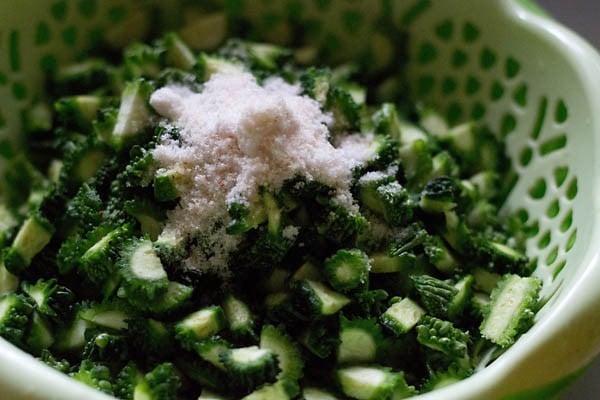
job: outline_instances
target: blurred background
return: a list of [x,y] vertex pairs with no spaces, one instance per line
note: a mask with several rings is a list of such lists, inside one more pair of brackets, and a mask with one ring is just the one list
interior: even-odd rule
[[[537,0],[538,4],[548,11],[553,17],[585,38],[600,51],[600,0]],[[579,380],[563,395],[563,400],[591,400],[600,399],[600,358],[593,363]]]

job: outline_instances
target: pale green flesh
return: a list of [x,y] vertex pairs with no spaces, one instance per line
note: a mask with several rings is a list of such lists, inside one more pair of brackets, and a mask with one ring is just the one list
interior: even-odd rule
[[425,315],[425,311],[417,304],[408,298],[405,298],[391,306],[384,312],[384,315],[393,320],[399,328],[400,327],[402,332],[406,332],[413,328],[421,319]]
[[10,309],[12,302],[9,297],[9,299],[5,299],[1,301],[0,302],[0,321],[3,320]]
[[160,260],[156,254],[152,246],[152,243],[148,241],[140,245],[133,253],[130,260],[132,273],[141,279],[150,281],[157,280],[166,279],[167,275]]
[[370,399],[380,386],[385,382],[387,375],[385,372],[375,368],[363,367],[349,367],[338,371],[338,376],[342,389],[347,396],[358,399]]
[[531,287],[527,278],[521,278],[517,276],[513,276],[503,289],[499,296],[494,302],[488,316],[484,321],[481,334],[495,343],[501,342],[504,335],[508,328],[518,320],[519,314],[522,307],[523,299],[529,295]]
[[351,362],[352,363],[369,362],[374,360],[376,356],[377,346],[373,339],[372,335],[359,328],[352,328],[348,329],[343,329],[340,336],[340,345],[338,351],[338,362],[341,363]]
[[149,115],[146,104],[146,99],[141,96],[139,89],[132,93],[128,93],[125,91],[122,97],[116,123],[112,133],[114,138],[124,137],[134,135],[144,128],[147,123]]
[[19,278],[11,273],[7,270],[2,262],[0,262],[0,296],[5,295],[3,294],[10,293],[16,291],[19,285]]
[[235,362],[243,364],[251,363],[259,360],[269,354],[269,350],[261,349],[257,346],[252,346],[248,347],[242,348],[232,350],[232,357]]
[[183,326],[193,331],[198,338],[205,338],[217,333],[220,327],[216,319],[215,311],[212,309],[207,309],[198,311],[187,317],[182,323]]
[[330,315],[334,314],[350,302],[349,298],[330,289],[321,283],[319,282],[308,280],[308,282],[313,290],[317,295],[321,301],[321,313],[324,315]]
[[24,260],[26,265],[30,264],[33,257],[48,244],[52,236],[50,233],[33,218],[29,218],[24,223],[18,232],[13,242],[13,246]]
[[336,397],[326,392],[316,388],[308,387],[303,390],[303,395],[305,400],[336,400]]

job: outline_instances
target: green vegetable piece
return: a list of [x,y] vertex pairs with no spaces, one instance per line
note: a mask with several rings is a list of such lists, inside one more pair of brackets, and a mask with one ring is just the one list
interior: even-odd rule
[[165,219],[166,219],[165,210],[155,203],[148,199],[142,198],[134,198],[136,199],[126,201],[123,205],[123,208],[126,213],[132,216],[138,221],[142,235],[148,235],[152,242],[156,240],[162,231]]
[[118,151],[124,150],[136,142],[141,140],[150,121],[149,98],[155,88],[150,82],[143,80],[135,80],[127,83],[121,95],[120,104],[114,125],[108,137],[103,139]]
[[331,71],[328,69],[318,69],[314,67],[310,67],[300,76],[300,81],[306,94],[317,101],[323,106],[325,105],[328,97],[329,91],[331,87]]
[[[418,190],[422,189],[430,178],[433,168],[433,153],[431,144],[429,139],[417,138],[405,144],[402,144],[398,152],[398,156],[404,169],[404,172],[407,179],[407,187],[413,190]],[[403,135],[403,140],[407,135],[407,131],[402,129]]]
[[294,289],[297,294],[303,301],[308,313],[316,317],[332,315],[336,313],[345,306],[350,303],[351,299],[342,294],[331,289],[324,284],[323,283],[307,279],[296,282],[294,286]]
[[294,382],[284,380],[280,380],[271,384],[266,384],[262,386],[246,396],[241,399],[243,400],[290,400],[294,398],[299,391],[298,385]]
[[424,242],[424,251],[429,261],[440,271],[447,275],[453,275],[460,266],[458,261],[441,237],[436,235],[432,235]]
[[205,339],[217,333],[226,326],[226,321],[223,309],[219,306],[210,306],[199,310],[190,314],[179,321],[174,326],[176,338],[184,348],[193,349],[196,343],[201,340]]
[[255,318],[247,304],[242,301],[230,293],[225,299],[222,306],[227,320],[230,332],[236,337],[240,338],[249,337],[253,338],[256,337],[255,328],[256,330],[255,322]]
[[156,200],[163,202],[175,200],[179,198],[180,194],[177,188],[177,180],[179,175],[177,171],[164,169],[159,169],[156,173],[153,184],[154,196]]
[[469,274],[461,278],[454,286],[458,290],[448,307],[448,317],[452,320],[454,320],[462,315],[464,310],[471,301],[472,294],[472,288],[474,280],[474,276]]
[[331,86],[327,94],[327,100],[325,105],[326,109],[332,112],[335,121],[333,129],[340,132],[350,132],[359,130],[361,114],[361,105],[357,103],[351,93],[340,86]]
[[228,385],[237,392],[247,393],[255,389],[262,384],[269,382],[273,382],[279,373],[278,361],[276,353],[270,350],[256,346],[245,347],[225,350],[220,356],[220,359],[228,373]]
[[161,314],[168,314],[176,311],[184,307],[190,300],[194,292],[194,287],[180,283],[179,282],[169,281],[166,291],[164,293],[160,294],[150,303],[144,307],[140,304],[136,304],[137,307],[148,310],[154,313]]
[[451,283],[426,275],[414,275],[410,277],[414,288],[418,295],[421,303],[430,314],[442,318],[449,318],[449,308],[451,303],[459,291]]
[[31,322],[26,334],[26,346],[29,352],[35,354],[39,354],[43,349],[47,349],[51,347],[55,341],[53,329],[40,313],[35,310],[32,315]]
[[95,303],[87,304],[78,312],[78,318],[88,322],[89,323],[114,330],[126,330],[128,327],[128,319],[132,317],[125,304],[114,302],[116,303]]
[[302,378],[304,363],[302,354],[296,342],[286,334],[276,327],[272,325],[263,325],[260,336],[260,348],[269,350],[276,354],[278,361],[278,367],[280,371],[276,378],[279,380],[298,381]]
[[125,240],[130,238],[132,232],[132,228],[130,224],[126,224],[114,229],[103,235],[108,228],[102,225],[90,233],[81,248],[87,248],[80,257],[78,261],[78,269],[92,282],[100,284],[110,280],[114,278],[115,270],[114,264],[118,256],[118,248]]
[[85,132],[91,131],[93,122],[99,109],[107,104],[108,99],[97,95],[75,95],[61,98],[54,103],[54,110],[57,118],[61,124],[74,130],[79,130]]
[[523,277],[510,274],[503,277],[491,294],[489,308],[480,327],[481,334],[494,343],[504,347],[512,344],[520,334],[531,326],[534,314],[538,306],[538,296],[541,286],[541,281],[536,277]]
[[402,131],[401,128],[400,121],[396,107],[391,103],[383,103],[379,109],[372,114],[371,119],[373,123],[375,131],[380,134],[386,135],[397,140],[401,140]]
[[194,54],[184,41],[174,32],[171,32],[164,35],[162,39],[162,44],[166,50],[166,63],[176,68],[187,71],[192,69],[196,62]]
[[429,213],[439,213],[449,211],[455,208],[459,190],[456,180],[446,176],[442,176],[429,181],[421,193],[420,203],[419,204],[422,210]]
[[405,225],[413,216],[413,204],[409,197],[408,190],[398,183],[393,175],[388,175],[377,171],[368,173],[359,179],[359,198],[361,203],[372,211],[382,216],[390,226],[395,227]]
[[152,243],[149,239],[132,239],[122,250],[118,262],[119,269],[123,278],[122,284],[127,300],[134,305],[142,303],[156,299],[168,289],[169,281],[160,259],[155,253]]
[[370,268],[370,261],[368,255],[358,249],[341,249],[324,261],[324,274],[328,282],[334,289],[344,293],[357,289],[366,287],[368,283],[368,276]]
[[8,270],[4,265],[4,261],[0,261],[0,297],[6,294],[14,292],[18,289],[20,281],[18,277],[10,272]]
[[124,73],[126,80],[126,84],[139,78],[154,79],[158,77],[165,64],[165,51],[164,47],[160,45],[156,46],[152,46],[145,44],[136,42],[129,45],[123,52],[124,66]]
[[156,366],[153,370],[144,375],[143,379],[134,387],[133,398],[135,400],[175,400],[179,399],[178,392],[182,384],[181,380],[175,368],[171,363],[166,362]]
[[226,368],[221,359],[221,355],[232,348],[231,344],[224,339],[218,336],[215,336],[199,341],[195,346],[194,350],[201,358],[223,371],[225,372]]
[[204,82],[210,79],[211,76],[216,73],[231,74],[241,74],[245,69],[243,64],[237,60],[229,59],[220,56],[201,53],[197,58],[196,63],[193,68],[193,71],[200,82]]
[[71,312],[75,302],[75,295],[71,290],[64,286],[58,284],[56,278],[45,280],[40,278],[36,283],[22,282],[21,287],[23,292],[29,296],[34,301],[36,310],[42,315],[58,322],[62,322]]
[[314,387],[308,387],[302,388],[302,395],[305,400],[337,400],[337,397],[330,393],[322,389]]
[[426,313],[419,305],[407,297],[399,301],[394,303],[379,317],[382,324],[389,329],[396,335],[401,335],[406,333],[419,323]]
[[454,327],[452,323],[438,318],[426,315],[422,319],[420,324],[416,326],[417,334],[417,338],[418,342],[427,347],[440,352],[444,354],[454,361],[464,359],[467,355],[468,345],[470,341],[470,335],[466,332]]
[[339,369],[336,372],[340,387],[343,393],[350,398],[362,400],[382,400],[392,398],[405,398],[403,397],[393,397],[397,392],[399,396],[404,392],[410,391],[402,372],[394,372],[387,368],[375,366],[352,366]]
[[351,364],[370,363],[375,361],[378,353],[378,347],[383,340],[383,336],[379,324],[373,319],[347,319],[342,316],[340,320],[339,340],[340,340],[337,353],[337,362],[340,364]]
[[34,308],[29,299],[22,295],[13,293],[10,293],[0,297],[0,336],[12,343],[18,346],[23,346],[23,342],[30,319],[33,312]]
[[397,256],[393,256],[386,253],[376,253],[371,256],[371,268],[370,272],[374,274],[385,274],[406,271],[413,267],[415,260],[415,256],[410,253],[403,253]]
[[24,271],[31,263],[33,257],[39,253],[50,241],[55,230],[54,226],[50,222],[40,215],[34,214],[24,221],[19,230],[11,246],[4,250],[4,264],[8,271],[13,274],[17,275]]
[[292,282],[307,279],[315,281],[321,281],[322,275],[321,277],[321,272],[317,266],[313,263],[307,261],[300,266],[294,273],[290,279]]
[[110,371],[111,370],[106,366],[87,359],[82,361],[77,371],[70,374],[72,378],[89,386],[100,391],[110,395],[114,394]]

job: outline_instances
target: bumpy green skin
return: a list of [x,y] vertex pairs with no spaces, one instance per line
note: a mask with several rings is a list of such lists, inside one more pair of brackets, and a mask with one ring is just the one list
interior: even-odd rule
[[180,379],[174,367],[171,363],[163,363],[158,365],[144,376],[143,380],[136,385],[134,389],[134,399],[141,398],[152,400],[178,400],[178,391],[182,384]]
[[89,360],[83,360],[78,369],[75,373],[70,374],[72,378],[98,390],[110,395],[114,394],[113,386],[111,382],[110,369],[104,365],[95,363]]
[[280,372],[277,376],[277,380],[299,381],[302,377],[304,364],[301,351],[299,345],[288,335],[273,325],[263,325],[260,336],[260,340],[259,344],[261,348],[272,350],[277,355]]
[[426,275],[411,276],[411,278],[414,288],[418,295],[422,304],[430,314],[443,318],[447,318],[449,313],[449,307],[458,291],[454,286],[442,280]]
[[25,340],[25,332],[34,309],[32,301],[22,295],[11,293],[5,295],[0,298],[0,308],[4,312],[0,316],[0,335],[9,341],[16,345],[22,345],[23,340]]
[[458,360],[467,356],[468,345],[470,338],[469,334],[453,326],[451,322],[442,320],[434,317],[425,316],[421,322],[416,328],[417,332],[417,340],[425,346],[445,354],[453,360]]
[[41,314],[57,322],[64,320],[71,313],[75,300],[75,295],[71,290],[64,286],[58,284],[56,279],[51,279],[45,280],[41,279],[34,283],[23,282],[21,286],[22,291],[25,293],[34,301],[36,310]]

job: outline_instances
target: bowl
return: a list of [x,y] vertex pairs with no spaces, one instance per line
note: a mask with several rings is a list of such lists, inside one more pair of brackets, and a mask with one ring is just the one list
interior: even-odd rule
[[[600,88],[600,57],[590,45],[552,19],[531,0],[468,1],[392,0],[369,1],[303,0],[270,1],[229,0],[224,6],[231,31],[243,26],[250,37],[282,44],[301,34],[302,40],[318,46],[327,60],[334,63],[350,59],[366,61],[375,73],[400,74],[398,54],[401,32],[409,33],[406,74],[411,98],[440,109],[452,123],[472,118],[503,137],[512,165],[513,188],[504,207],[518,213],[528,228],[527,252],[538,263],[534,274],[543,280],[542,298],[544,305],[536,317],[534,326],[501,356],[466,380],[418,397],[423,400],[444,399],[550,399],[576,379],[600,350],[600,287],[600,252],[596,244],[600,242]],[[216,29],[220,2],[214,2],[215,13],[207,13],[204,26],[186,26],[186,15],[197,12],[191,2],[68,0],[0,2],[0,158],[6,162],[19,148],[22,113],[30,101],[42,95],[45,74],[56,65],[67,62],[102,40],[117,47],[156,31],[158,26],[180,30],[182,36],[203,37],[200,47],[219,43],[227,32]],[[0,339],[0,386],[5,399],[109,399],[44,365],[8,343]]]

